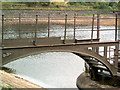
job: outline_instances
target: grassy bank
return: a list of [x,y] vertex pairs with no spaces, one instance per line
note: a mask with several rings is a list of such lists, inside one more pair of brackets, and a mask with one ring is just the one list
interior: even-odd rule
[[58,2],[43,2],[45,3],[37,2],[20,2],[22,3],[18,2],[8,2],[10,3],[6,2],[3,2],[2,5],[2,9],[8,9],[6,10],[11,9],[34,9],[49,10],[77,10],[75,11],[80,10],[90,10],[95,11],[93,10],[97,11],[95,10],[102,11],[108,11],[119,10],[118,7],[118,3],[113,3],[99,2],[95,3],[97,2],[91,3],[87,3],[77,2],[79,3],[71,2],[60,2],[62,3]]
[[[58,7],[60,8],[54,7],[26,7],[28,6],[24,7],[18,7],[20,6],[16,7],[12,7],[6,6],[1,8],[5,10],[14,9],[20,9],[18,10],[23,9],[30,9],[28,10],[34,9],[47,10],[73,10],[77,11],[81,10],[85,10],[88,11],[86,10],[95,11],[112,11],[114,10],[104,9],[95,9],[91,7],[86,8],[82,8],[72,7]],[[116,8],[116,10],[117,10],[117,9]]]

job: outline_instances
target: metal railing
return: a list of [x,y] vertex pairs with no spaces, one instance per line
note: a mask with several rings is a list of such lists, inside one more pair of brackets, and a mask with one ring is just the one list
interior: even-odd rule
[[[118,19],[120,19],[116,13],[115,17],[111,17],[107,18],[109,17],[102,18],[101,19],[100,14],[96,14],[98,15],[96,17],[94,13],[93,16],[77,16],[75,13],[72,19],[70,18],[69,17],[67,14],[63,17],[65,18],[56,18],[52,17],[49,13],[48,16],[49,17],[40,18],[40,15],[36,15],[34,18],[28,17],[22,17],[22,16],[20,13],[18,17],[10,18],[4,18],[4,15],[2,15],[2,39],[4,42],[4,34],[8,34],[9,33],[5,32],[4,27],[6,19],[7,20],[17,20],[19,25],[19,29],[15,31],[18,31],[19,33],[19,38],[21,38],[21,34],[23,33],[27,33],[31,32],[29,33],[34,33],[34,40],[36,41],[38,30],[38,22],[41,20],[47,20],[47,29],[48,27],[47,35],[48,33],[47,37],[49,38],[50,36],[50,32],[52,32],[50,29],[51,24],[52,22],[50,21],[55,20],[64,20],[65,24],[64,22],[64,41],[65,41],[67,36],[67,32],[71,32],[72,31],[67,31],[67,25],[69,20],[73,20],[73,26],[74,24],[73,29],[73,39],[75,40],[77,36],[76,35],[76,31],[80,31],[78,27],[75,26],[77,26],[76,23],[78,21],[75,21],[83,18],[90,19],[92,19],[92,23],[91,21],[92,25],[91,30],[80,30],[83,31],[91,31],[91,42],[93,38],[93,32],[96,31],[97,31],[97,39],[99,39],[100,35],[100,31],[104,31],[113,30],[115,31],[115,41],[117,41],[117,33],[119,29],[118,28]],[[115,29],[100,29],[100,20],[102,19],[114,19],[115,21]],[[21,28],[22,24],[22,20],[33,20],[34,22],[35,30],[29,31],[31,30],[25,30],[24,32]],[[97,26],[95,30],[95,27],[95,20],[97,20]],[[11,31],[9,34],[12,33]]]

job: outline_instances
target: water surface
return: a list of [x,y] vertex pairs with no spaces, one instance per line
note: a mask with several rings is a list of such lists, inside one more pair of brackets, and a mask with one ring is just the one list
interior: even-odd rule
[[15,61],[9,63],[4,66],[17,70],[16,71],[16,75],[21,77],[38,85],[49,88],[76,88],[76,80],[79,75],[84,71],[84,61],[79,57],[71,53],[65,52],[46,52],[36,55],[34,55],[19,59]]

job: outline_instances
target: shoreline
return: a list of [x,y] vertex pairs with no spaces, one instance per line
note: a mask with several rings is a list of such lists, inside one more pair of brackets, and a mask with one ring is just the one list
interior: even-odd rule
[[7,85],[11,87],[12,88],[39,88],[41,90],[47,90],[44,88],[39,86],[28,81],[21,78],[17,77],[2,70],[0,70],[1,83],[2,81],[3,85]]
[[[92,19],[87,19],[81,18],[83,19],[76,19],[76,25],[85,26],[92,26]],[[104,19],[100,20],[100,26],[115,26],[115,20],[113,19],[107,19],[103,20]],[[19,24],[18,18],[7,18],[4,23],[4,24],[8,25],[15,24]],[[21,22],[21,24],[31,24],[35,25],[36,21],[35,22],[35,18],[30,18],[32,19],[27,18],[26,19],[22,19]],[[65,20],[50,20],[50,25],[65,25]],[[48,25],[48,20],[42,20],[38,19],[38,25],[41,24],[42,25],[46,25],[44,24]],[[73,19],[69,19],[68,21],[67,19],[67,25],[74,25],[74,20]],[[97,26],[97,20],[94,21],[94,26]],[[120,26],[119,23],[118,26]]]
[[[36,10],[32,9],[34,10],[3,10],[2,14],[4,14],[5,22],[5,24],[18,24],[19,22],[19,14],[20,12],[21,24],[36,24],[36,15],[38,15],[38,24],[48,24],[48,14],[50,14],[50,26],[52,23],[52,25],[54,24],[65,25],[65,16],[67,13],[67,25],[74,25],[74,15],[76,12],[76,25],[87,26],[91,26],[92,24],[92,18],[94,13],[95,15],[94,27],[95,26],[97,25],[97,17],[96,15],[97,13],[100,14],[100,26],[115,26],[115,13],[108,11],[83,11],[85,10],[81,11],[76,11],[72,10],[68,11],[54,10],[56,11],[52,10]],[[119,23],[120,19],[118,19],[118,26],[120,26]],[[107,18],[108,19],[103,19],[103,18]],[[111,18],[113,19],[110,19]]]

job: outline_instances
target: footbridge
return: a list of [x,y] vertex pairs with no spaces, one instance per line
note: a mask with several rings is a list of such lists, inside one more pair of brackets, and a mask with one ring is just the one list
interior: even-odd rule
[[[43,45],[34,45],[36,46],[32,45],[26,46],[8,47],[4,47],[2,50],[4,56],[2,62],[4,64],[8,63],[17,59],[30,55],[37,54],[43,52],[52,52],[50,51],[54,52],[58,51],[59,52],[71,52],[78,55],[82,58],[87,62],[89,63],[96,62],[98,62],[95,64],[99,64],[97,63],[100,62],[102,66],[102,63],[106,68],[107,69],[109,70],[112,75],[117,75],[118,67],[118,58],[117,54],[114,58],[116,59],[114,59],[114,63],[110,64],[110,63],[107,59],[107,48],[110,46],[115,46],[116,48],[115,54],[116,53],[118,52],[118,43],[120,42],[94,42],[90,43],[92,42],[87,43],[89,42],[85,42],[83,43],[73,43],[59,44],[61,43],[57,44],[53,44],[47,45],[49,44]],[[104,49],[104,55],[102,56],[98,54],[97,50],[99,47],[103,47]],[[55,39],[54,40],[55,42]]]
[[[3,65],[18,59],[21,58],[31,55],[38,54],[42,52],[70,52],[75,54],[79,56],[89,64],[90,68],[95,67],[95,68],[104,70],[109,71],[111,75],[115,76],[117,75],[119,71],[118,62],[119,42],[117,39],[117,22],[116,20],[115,29],[115,41],[100,41],[99,34],[100,29],[99,22],[99,18],[100,20],[99,13],[96,19],[98,20],[97,23],[97,39],[93,39],[94,19],[95,19],[94,14],[92,18],[92,23],[91,38],[89,39],[76,39],[75,35],[76,25],[75,26],[76,17],[74,17],[74,37],[72,40],[68,40],[66,37],[67,33],[67,26],[66,28],[67,22],[67,15],[65,15],[65,25],[64,38],[65,39],[61,40],[61,37],[50,37],[50,29],[49,27],[50,23],[49,14],[48,17],[48,37],[40,38],[37,37],[38,23],[38,16],[36,16],[36,22],[35,27],[34,38],[24,38],[20,37],[21,32],[19,29],[19,37],[17,38],[5,39],[4,37],[5,33],[3,32],[2,33],[2,49],[1,47],[2,53],[2,63]],[[4,30],[4,17],[3,15],[2,21],[3,27],[2,31],[5,31]],[[111,49],[109,48],[112,48],[112,58],[110,53],[111,51]],[[19,24],[21,23],[20,19],[21,19],[19,16]],[[115,19],[117,20],[116,17]],[[19,28],[20,30],[20,27]]]

